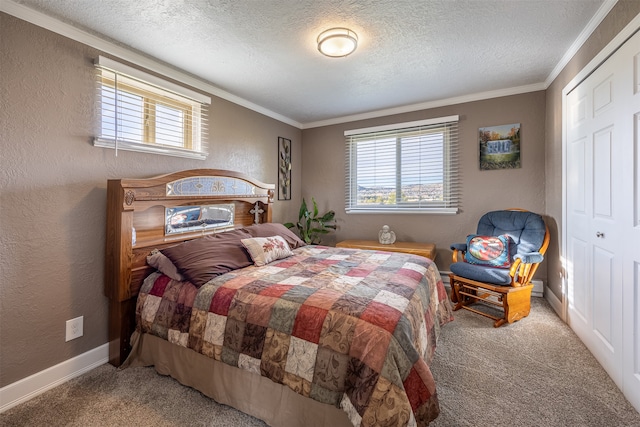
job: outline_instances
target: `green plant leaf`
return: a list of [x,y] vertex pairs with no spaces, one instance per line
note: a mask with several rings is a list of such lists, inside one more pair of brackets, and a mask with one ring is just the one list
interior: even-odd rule
[[335,216],[335,212],[333,211],[329,211],[323,215],[320,219],[320,220],[324,222],[328,222],[333,220]]
[[307,210],[306,202],[304,198],[303,198],[299,213],[299,220],[301,220],[305,215],[308,211]]
[[313,211],[310,211],[305,199],[303,198],[300,208],[298,221],[296,224],[290,223],[284,224],[290,228],[297,228],[297,232],[301,239],[308,244],[315,244],[320,243],[320,236],[327,234],[332,230],[337,230],[336,225],[331,223],[335,217],[335,211],[331,210],[319,216],[317,203],[312,196]]

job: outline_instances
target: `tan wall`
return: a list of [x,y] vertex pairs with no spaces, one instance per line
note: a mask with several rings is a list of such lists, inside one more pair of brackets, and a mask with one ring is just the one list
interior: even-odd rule
[[[531,93],[492,99],[373,119],[303,130],[303,197],[315,197],[321,210],[333,209],[337,213],[338,231],[326,239],[327,243],[348,239],[376,239],[382,225],[387,224],[396,234],[398,240],[433,242],[437,248],[436,262],[440,270],[447,270],[451,261],[450,243],[463,241],[467,234],[475,232],[479,217],[489,210],[518,207],[541,213],[545,212],[544,164],[545,92],[540,91]],[[443,117],[459,114],[460,166],[462,192],[460,213],[456,215],[410,214],[346,214],[344,209],[345,167],[345,130],[431,118]],[[479,127],[521,123],[521,169],[479,171]],[[545,278],[545,269],[541,267],[537,277]]]
[[[5,14],[0,14],[0,78],[1,100],[0,115],[2,147],[0,154],[0,388],[99,346],[107,342],[107,300],[103,295],[107,179],[147,177],[192,168],[216,168],[240,171],[268,183],[277,183],[277,137],[281,136],[292,139],[294,170],[292,200],[275,202],[274,221],[286,222],[297,216],[301,191],[301,130],[214,97],[211,109],[209,148],[211,153],[206,161],[120,151],[117,158],[113,150],[96,148],[91,143],[96,116],[94,112],[95,97],[93,60],[101,52]],[[84,337],[65,343],[65,320],[84,315]]]
[[562,152],[562,90],[640,11],[640,1],[632,0],[630,1],[619,1],[616,5],[548,88],[546,100],[546,126],[545,130],[546,152],[545,167],[546,189],[546,212],[552,233],[552,238],[548,258],[548,289],[560,300],[562,293],[562,266],[561,259],[562,237],[562,165],[563,161]]
[[[560,297],[560,226],[562,210],[561,90],[624,26],[640,12],[640,1],[621,0],[547,91],[458,105],[302,131],[221,99],[213,97],[209,142],[211,154],[206,162],[122,151],[116,158],[113,151],[91,146],[94,123],[93,60],[100,52],[0,12],[0,114],[2,150],[0,154],[0,370],[0,387],[107,343],[107,302],[103,294],[104,231],[107,178],[146,177],[185,169],[205,167],[238,170],[266,182],[276,183],[276,151],[278,135],[293,141],[293,200],[275,202],[274,221],[288,221],[296,218],[301,196],[317,198],[321,210],[336,209],[339,228],[326,242],[354,238],[376,238],[380,226],[389,224],[401,240],[436,242],[438,249],[437,264],[446,271],[450,258],[449,244],[472,232],[479,216],[491,208],[517,206],[544,213],[553,233],[546,267],[537,276],[548,279],[553,293]],[[452,115],[461,115],[462,209],[460,215],[345,215],[344,210],[344,130],[368,126]],[[522,169],[480,172],[478,168],[477,127],[522,122]],[[64,343],[65,320],[82,315],[85,319],[83,338]]]

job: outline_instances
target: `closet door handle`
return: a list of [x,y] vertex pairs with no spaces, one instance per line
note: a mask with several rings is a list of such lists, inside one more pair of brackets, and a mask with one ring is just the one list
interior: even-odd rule
[[598,232],[600,231],[596,232],[596,237],[600,238],[604,238],[604,233],[602,232]]

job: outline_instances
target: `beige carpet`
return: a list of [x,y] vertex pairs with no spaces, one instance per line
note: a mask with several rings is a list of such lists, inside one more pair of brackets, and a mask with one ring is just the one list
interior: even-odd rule
[[[441,408],[440,417],[431,424],[435,427],[456,426],[492,427],[511,426],[599,426],[640,426],[640,416],[626,400],[620,391],[571,330],[559,320],[544,299],[534,298],[532,314],[522,321],[494,330],[491,321],[466,311],[455,312],[456,320],[444,327],[432,368],[437,384]],[[0,415],[0,426],[214,426],[227,427],[266,426],[263,422],[217,403],[167,377],[157,375],[152,368],[133,368],[119,371],[109,365],[105,365],[45,393]]]

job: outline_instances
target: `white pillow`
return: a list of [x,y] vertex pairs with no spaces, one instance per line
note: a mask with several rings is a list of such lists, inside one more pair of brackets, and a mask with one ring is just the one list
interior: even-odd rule
[[256,266],[262,266],[279,259],[285,258],[293,255],[285,239],[280,236],[273,236],[269,237],[265,237],[244,239],[240,240],[249,253]]

